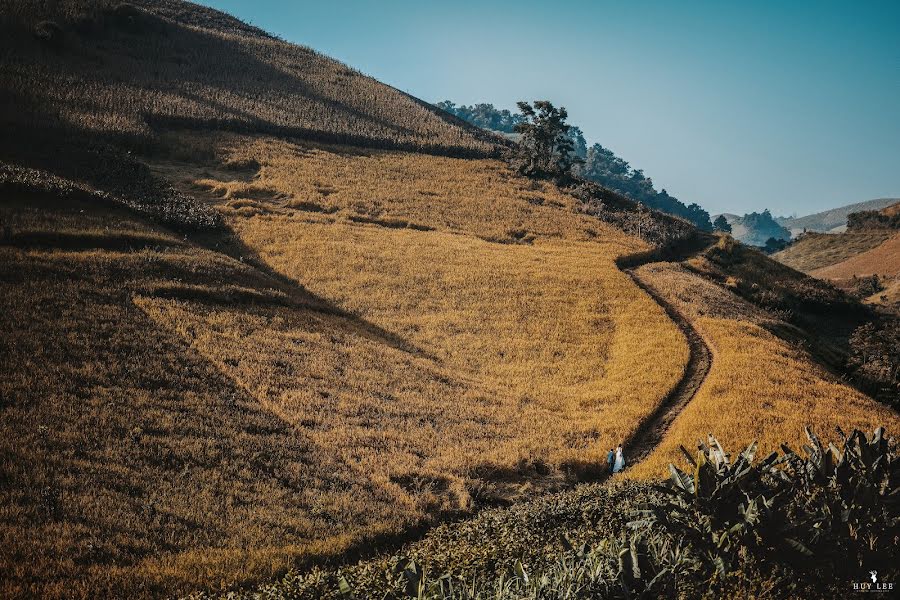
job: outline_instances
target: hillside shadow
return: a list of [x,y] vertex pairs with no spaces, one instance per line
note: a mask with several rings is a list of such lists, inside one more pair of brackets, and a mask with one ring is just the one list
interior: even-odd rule
[[244,264],[248,264],[259,272],[272,287],[282,293],[291,305],[305,308],[341,319],[356,333],[371,341],[385,344],[394,349],[426,359],[438,364],[442,363],[438,357],[398,335],[358,315],[341,308],[329,300],[312,292],[300,283],[270,267],[256,251],[245,244],[231,227],[225,225],[220,231],[191,234],[190,239],[207,250],[223,254]]
[[[68,61],[76,71],[85,71],[105,89],[125,80],[142,94],[164,98],[169,107],[165,111],[150,109],[139,116],[152,129],[214,129],[239,133],[260,133],[325,142],[381,147],[437,148],[436,132],[420,132],[355,105],[352,90],[360,86],[381,85],[369,82],[369,78],[312,51],[277,41],[226,35],[210,29],[191,27],[149,11],[139,10],[126,27],[110,18],[101,32],[76,38],[67,50]],[[80,110],[88,114],[102,114],[108,111],[108,93],[82,97]],[[378,98],[379,89],[371,92],[383,103],[395,102],[405,112],[414,112],[418,101],[401,102],[412,98],[391,87],[397,98]],[[296,117],[305,113],[310,123],[327,121],[341,123],[344,131],[305,125]],[[431,107],[428,114],[454,126],[460,125],[444,117]],[[341,97],[341,81],[347,81],[348,95]],[[324,85],[316,85],[315,77],[328,78]],[[104,67],[99,71],[94,63],[101,56]],[[165,38],[166,44],[155,43],[157,38]],[[482,141],[480,137],[468,131],[473,138]]]

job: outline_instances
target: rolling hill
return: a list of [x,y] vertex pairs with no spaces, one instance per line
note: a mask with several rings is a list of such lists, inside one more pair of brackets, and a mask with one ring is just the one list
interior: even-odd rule
[[[363,571],[406,543],[476,560],[485,573],[509,567],[511,547],[562,553],[561,533],[584,534],[625,492],[647,493],[678,445],[716,430],[731,447],[758,436],[762,451],[805,440],[802,425],[898,429],[897,413],[847,385],[830,368],[849,332],[869,316],[868,309],[832,288],[723,237],[717,238],[590,183],[567,187],[521,176],[499,157],[508,143],[315,52],[277,39],[215,10],[171,0],[67,0],[4,7],[0,88],[4,134],[0,150],[0,449],[0,596],[12,598],[164,597],[254,589],[290,573],[328,573],[313,582],[309,598],[335,593],[336,569],[359,560]],[[650,457],[631,472],[639,481],[606,486],[605,451],[623,441],[632,459]],[[526,518],[531,537],[514,536],[516,546],[484,542],[493,515],[505,523]],[[609,531],[621,531],[620,519],[608,515]]]
[[807,232],[787,248],[773,255],[774,258],[787,265],[800,271],[811,274],[817,271],[874,249],[891,237],[891,231],[868,231],[836,234],[817,233]]
[[785,250],[775,254],[774,258],[785,264],[819,278],[827,280],[860,296],[866,303],[898,308],[898,283],[900,279],[900,250],[896,225],[896,216],[900,207],[900,203],[893,203],[883,208],[851,213],[851,227],[842,233],[822,234],[806,233]]
[[867,210],[879,210],[896,203],[900,200],[896,198],[881,198],[847,205],[817,213],[800,217],[776,217],[777,222],[791,231],[792,236],[796,237],[805,231],[816,232],[842,232],[847,224],[847,218],[849,214]]

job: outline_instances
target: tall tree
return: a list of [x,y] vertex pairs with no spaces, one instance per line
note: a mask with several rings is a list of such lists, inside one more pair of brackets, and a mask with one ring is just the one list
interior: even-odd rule
[[531,104],[520,100],[517,104],[523,119],[514,129],[521,135],[522,163],[519,169],[524,173],[532,175],[555,176],[565,175],[570,172],[573,164],[580,163],[581,159],[575,155],[575,145],[570,134],[571,126],[565,122],[568,116],[565,107],[555,108],[550,101],[538,100]]
[[732,227],[728,222],[724,215],[720,215],[713,221],[713,228],[717,231],[732,233]]

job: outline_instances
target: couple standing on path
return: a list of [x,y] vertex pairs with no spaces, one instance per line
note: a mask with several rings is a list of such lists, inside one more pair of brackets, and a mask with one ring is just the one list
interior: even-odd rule
[[616,448],[615,453],[611,448],[607,455],[607,462],[610,473],[617,473],[623,470],[625,466],[625,462],[622,450],[622,446],[621,444]]

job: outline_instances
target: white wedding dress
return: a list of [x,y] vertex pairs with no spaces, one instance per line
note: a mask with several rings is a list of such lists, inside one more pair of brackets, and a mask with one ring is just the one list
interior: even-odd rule
[[618,449],[616,452],[615,460],[613,468],[613,473],[617,473],[623,470],[625,465],[625,461],[621,449]]

